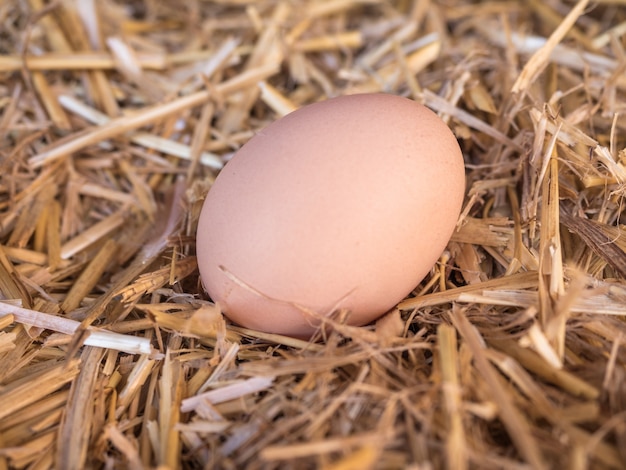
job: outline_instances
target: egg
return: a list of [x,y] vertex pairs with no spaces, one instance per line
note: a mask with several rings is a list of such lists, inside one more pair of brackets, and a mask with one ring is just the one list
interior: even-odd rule
[[463,155],[452,132],[434,112],[412,100],[389,94],[364,94],[343,96],[305,106],[266,126],[240,148],[218,175],[205,200],[197,226],[197,258],[202,283],[212,300],[219,304],[226,316],[241,326],[265,332],[308,338],[316,332],[325,317],[341,311],[348,325],[366,325],[387,312],[410,293],[431,270],[445,248],[455,228],[464,197],[465,183]]

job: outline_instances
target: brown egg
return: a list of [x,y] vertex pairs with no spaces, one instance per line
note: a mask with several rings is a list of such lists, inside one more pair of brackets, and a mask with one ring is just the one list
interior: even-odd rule
[[431,269],[446,246],[459,216],[465,189],[463,157],[454,135],[440,118],[426,107],[406,98],[384,94],[363,94],[336,98],[306,106],[269,125],[245,144],[222,170],[208,194],[200,216],[197,237],[198,264],[204,287],[232,321],[247,328],[305,338],[312,336],[320,324],[319,318],[340,310],[349,311],[348,324],[366,325],[385,313],[411,292]]

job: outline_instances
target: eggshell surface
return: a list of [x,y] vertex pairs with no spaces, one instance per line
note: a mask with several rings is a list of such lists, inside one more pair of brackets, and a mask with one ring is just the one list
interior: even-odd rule
[[460,213],[465,188],[464,165],[460,148],[452,132],[436,114],[412,100],[388,94],[347,95],[306,106],[267,126],[244,145],[224,167],[207,195],[198,223],[197,256],[202,283],[212,299],[220,304],[225,314],[238,325],[262,331],[308,339],[320,325],[319,318],[341,309],[349,312],[347,323],[364,326],[385,313],[410,293],[429,272],[448,243]]

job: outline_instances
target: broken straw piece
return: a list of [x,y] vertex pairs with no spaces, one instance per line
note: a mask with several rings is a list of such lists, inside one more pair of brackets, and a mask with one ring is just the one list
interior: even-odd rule
[[[0,303],[0,318],[10,314],[12,314],[17,322],[23,324],[51,330],[61,333],[72,335],[78,330],[81,324],[77,321],[9,304],[2,301]],[[131,354],[146,354],[155,355],[155,350],[151,345],[149,339],[116,333],[91,327],[88,327],[89,334],[83,343],[86,345],[122,351]]]
[[[145,132],[135,132],[130,135],[130,140],[135,143],[144,147],[157,150],[169,155],[189,160],[191,157],[191,147],[172,140],[164,138]],[[90,107],[74,98],[66,95],[60,95],[59,100],[60,104],[66,109],[74,113],[95,124],[104,125],[110,121],[109,117],[95,109]],[[202,152],[200,156],[200,162],[204,165],[215,169],[219,169],[223,166],[222,162],[218,156],[209,152]]]

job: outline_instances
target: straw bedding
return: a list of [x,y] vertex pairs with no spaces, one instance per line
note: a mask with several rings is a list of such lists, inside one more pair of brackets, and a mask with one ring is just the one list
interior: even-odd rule
[[[294,0],[138,1],[7,0],[0,9],[0,468],[218,468],[431,469],[624,468],[626,464],[626,283],[626,242],[621,237],[625,182],[626,1],[576,1]],[[229,323],[202,291],[194,258],[195,228],[202,201],[217,173],[233,152],[266,124],[307,103],[342,94],[381,91],[410,97],[434,109],[456,133],[466,159],[467,193],[458,228],[439,262],[413,293],[374,325],[356,329],[334,319],[332,331],[313,343],[247,330]]]

